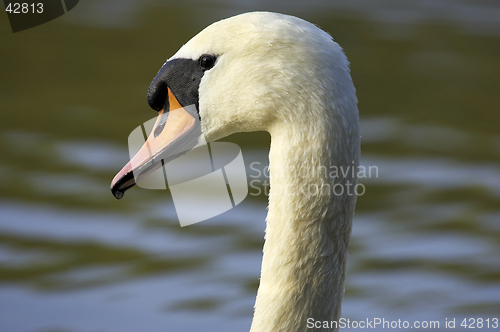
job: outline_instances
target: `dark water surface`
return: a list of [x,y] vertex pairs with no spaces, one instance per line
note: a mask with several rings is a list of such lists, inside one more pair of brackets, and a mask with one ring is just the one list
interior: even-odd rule
[[[500,318],[500,7],[496,1],[309,1],[305,2],[223,1],[83,1],[67,15],[36,28],[12,35],[5,13],[0,18],[0,332],[40,331],[248,331],[259,277],[267,197],[250,195],[241,205],[220,216],[189,227],[180,228],[169,192],[133,188],[121,202],[114,199],[108,190],[112,177],[128,160],[127,137],[132,129],[156,115],[146,104],[145,96],[150,82],[166,58],[205,26],[222,18],[250,10],[271,10],[295,15],[320,25],[341,44],[352,64],[352,74],[358,93],[362,130],[362,164],[378,166],[378,176],[362,180],[367,192],[358,199],[342,316],[354,320],[381,318],[388,320],[439,320],[443,330],[445,320],[456,318],[458,330],[463,318]],[[227,140],[241,145],[245,162],[267,162],[269,135],[262,133],[232,135]]]

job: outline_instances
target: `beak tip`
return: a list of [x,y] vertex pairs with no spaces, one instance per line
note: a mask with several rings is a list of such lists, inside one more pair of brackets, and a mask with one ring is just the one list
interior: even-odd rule
[[111,182],[110,188],[111,192],[116,199],[120,199],[124,196],[124,192],[128,189],[135,184],[135,182],[127,187],[125,182],[130,181],[130,179],[131,175],[133,180],[133,174],[131,171],[131,166],[129,161],[124,167],[113,179]]
[[118,190],[112,186],[111,188],[111,192],[116,199],[120,199],[124,196],[124,192],[119,190]]

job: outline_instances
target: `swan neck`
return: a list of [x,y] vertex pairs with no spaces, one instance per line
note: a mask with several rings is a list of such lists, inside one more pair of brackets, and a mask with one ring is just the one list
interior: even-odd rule
[[338,195],[332,191],[335,184],[350,181],[353,186],[356,182],[356,175],[351,173],[341,179],[332,176],[331,171],[335,168],[357,167],[357,150],[347,151],[341,146],[348,146],[341,140],[350,138],[343,128],[333,130],[322,123],[314,124],[314,131],[300,126],[271,131],[270,170],[270,186],[269,205],[261,277],[255,308],[255,312],[251,332],[304,331],[308,330],[308,320],[321,321],[339,320],[344,288],[345,266],[350,235],[353,210],[356,197],[345,193]]

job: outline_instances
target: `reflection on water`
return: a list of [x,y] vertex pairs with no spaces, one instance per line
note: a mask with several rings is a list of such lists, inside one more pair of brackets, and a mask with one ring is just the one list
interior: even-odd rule
[[[500,312],[500,145],[498,104],[500,7],[493,2],[451,1],[340,1],[276,2],[259,6],[245,2],[212,1],[208,11],[201,10],[195,0],[173,5],[131,1],[116,6],[116,1],[85,1],[60,20],[15,35],[0,21],[1,44],[0,117],[0,284],[0,331],[248,331],[259,277],[267,198],[250,194],[242,204],[218,217],[180,229],[169,192],[132,189],[122,201],[116,201],[108,190],[111,178],[128,161],[126,138],[132,129],[155,115],[145,104],[146,89],[164,60],[200,29],[219,18],[249,10],[266,9],[297,15],[320,25],[339,41],[349,57],[360,102],[364,166],[377,165],[378,177],[362,179],[367,192],[359,199],[354,223],[343,316],[352,320],[380,317],[388,319],[419,320],[472,317],[497,317]],[[258,160],[262,169],[267,163],[268,134],[236,134],[228,139],[240,145],[247,165]]]

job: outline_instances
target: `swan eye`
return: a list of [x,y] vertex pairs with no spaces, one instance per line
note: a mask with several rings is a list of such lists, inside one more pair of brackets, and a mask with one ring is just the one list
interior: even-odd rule
[[200,62],[201,67],[205,69],[205,70],[209,70],[210,69],[215,65],[216,57],[212,55],[210,55],[204,54],[206,55],[202,55],[199,60]]

